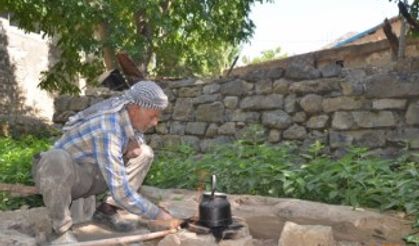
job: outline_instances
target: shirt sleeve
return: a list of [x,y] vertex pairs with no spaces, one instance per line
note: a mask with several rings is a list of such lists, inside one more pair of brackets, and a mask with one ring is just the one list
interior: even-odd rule
[[151,219],[155,219],[160,211],[160,209],[154,204],[140,195],[130,186],[122,157],[122,142],[120,137],[113,133],[109,132],[97,134],[93,144],[94,148],[94,152],[103,176],[107,184],[112,196],[116,203],[128,211],[134,214],[147,217]]

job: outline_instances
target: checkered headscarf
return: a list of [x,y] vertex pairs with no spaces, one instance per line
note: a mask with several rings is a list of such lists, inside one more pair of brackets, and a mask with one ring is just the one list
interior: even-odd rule
[[64,131],[70,130],[76,127],[82,123],[87,121],[99,115],[117,112],[124,108],[126,104],[133,103],[139,105],[140,107],[160,110],[164,110],[168,105],[168,98],[163,91],[155,82],[151,81],[140,81],[135,84],[125,91],[123,95],[110,98],[99,103],[93,105],[71,117],[70,117],[68,121],[63,128]]

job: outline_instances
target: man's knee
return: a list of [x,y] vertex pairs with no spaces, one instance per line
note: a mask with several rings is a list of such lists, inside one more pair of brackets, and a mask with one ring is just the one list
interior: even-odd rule
[[72,160],[70,156],[66,151],[62,150],[51,150],[41,154],[41,157],[34,168],[34,177],[36,181],[36,177],[41,178],[47,176],[56,178],[61,179],[65,177],[69,177],[74,175],[74,168],[72,164]]
[[146,158],[153,159],[154,157],[154,153],[151,147],[147,145],[143,144],[142,146],[141,144],[141,155]]

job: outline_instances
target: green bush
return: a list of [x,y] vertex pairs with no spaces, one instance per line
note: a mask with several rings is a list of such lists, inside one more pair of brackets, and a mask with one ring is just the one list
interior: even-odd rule
[[199,155],[187,146],[182,146],[177,150],[166,150],[158,152],[157,157],[146,179],[147,184],[164,188],[176,188],[199,189],[205,185],[209,191],[210,174],[217,174],[217,190],[224,193],[263,195],[268,196],[297,198],[336,204],[342,204],[351,205],[356,207],[361,206],[384,209],[394,209],[403,210],[410,214],[419,213],[419,194],[418,163],[405,160],[387,160],[369,157],[365,148],[353,148],[342,158],[335,160],[329,156],[320,154],[323,147],[318,143],[312,145],[308,153],[300,154],[297,147],[289,143],[273,146],[262,144],[251,144],[241,141],[235,143],[221,146],[208,153]]
[[[33,185],[33,181],[30,172],[31,172],[32,158],[33,155],[49,148],[51,141],[47,138],[38,138],[30,135],[15,139],[7,137],[5,138],[0,138],[0,182],[3,183]],[[40,196],[32,196],[24,198],[15,198],[3,192],[0,192],[0,210],[20,208],[21,205],[35,206],[43,205]]]

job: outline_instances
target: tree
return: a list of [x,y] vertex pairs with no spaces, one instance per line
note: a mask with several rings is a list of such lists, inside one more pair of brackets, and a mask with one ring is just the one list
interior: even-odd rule
[[282,50],[281,47],[276,47],[278,48],[266,50],[261,52],[261,56],[256,57],[251,60],[248,56],[243,56],[242,58],[242,62],[245,64],[254,64],[272,60],[277,59],[285,58],[288,56],[287,53],[282,53],[281,50]]
[[[419,24],[418,20],[419,8],[419,0],[414,0],[410,6],[408,6],[407,0],[403,1],[399,0],[397,4],[399,9],[400,14],[402,17],[402,24],[400,30],[400,35],[397,41],[396,45],[393,39],[393,42],[387,33],[385,34],[389,40],[391,44],[392,42],[394,47],[397,45],[398,52],[397,53],[397,58],[404,58],[405,54],[406,44],[406,35],[415,36],[417,37],[419,33]],[[407,30],[407,22],[411,28]],[[389,0],[390,2],[395,1],[393,0]],[[390,28],[387,32],[392,30]]]
[[[14,21],[22,28],[27,31],[41,30],[45,36],[53,37],[57,40],[56,44],[61,53],[59,61],[46,72],[40,84],[41,88],[51,91],[68,92],[75,92],[79,90],[70,82],[80,75],[91,81],[105,69],[110,69],[116,67],[115,52],[122,51],[127,52],[134,60],[144,74],[151,72],[155,75],[168,76],[183,76],[216,73],[224,69],[233,58],[240,43],[248,41],[253,33],[254,23],[248,17],[252,4],[273,1],[271,0],[151,0],[143,1],[121,0],[0,0],[0,11],[7,11],[14,14]],[[153,69],[149,72],[150,64]]]

